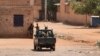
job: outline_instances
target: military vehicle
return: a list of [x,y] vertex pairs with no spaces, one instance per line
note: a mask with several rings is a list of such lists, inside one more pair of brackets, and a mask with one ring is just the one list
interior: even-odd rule
[[53,30],[46,29],[48,30],[42,29],[38,29],[40,30],[37,30],[35,35],[34,42],[34,50],[42,50],[43,47],[48,48],[49,48],[54,51],[55,51],[55,47],[56,39],[54,36]]

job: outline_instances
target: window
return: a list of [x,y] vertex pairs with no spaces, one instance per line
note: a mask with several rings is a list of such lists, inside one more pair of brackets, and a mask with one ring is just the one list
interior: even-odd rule
[[14,25],[15,27],[19,27],[23,26],[23,15],[14,15]]

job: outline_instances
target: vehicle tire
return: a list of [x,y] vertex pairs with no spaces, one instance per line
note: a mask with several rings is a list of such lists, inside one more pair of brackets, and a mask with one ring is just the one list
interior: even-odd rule
[[55,47],[51,49],[53,49],[53,51],[55,51]]
[[36,45],[34,45],[34,50],[36,50]]
[[39,49],[40,52],[42,49],[42,47],[38,47]]
[[37,45],[36,47],[36,51],[40,50],[39,49]]
[[55,44],[54,47],[53,45],[51,49],[54,51],[55,51]]
[[36,49],[34,50],[39,51],[40,49],[40,48],[37,44],[35,47]]

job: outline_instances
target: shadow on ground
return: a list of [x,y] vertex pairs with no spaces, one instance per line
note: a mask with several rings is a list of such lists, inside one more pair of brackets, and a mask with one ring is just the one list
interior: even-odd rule
[[37,50],[31,49],[32,51],[39,52],[54,52],[52,50],[48,49]]
[[31,36],[0,36],[0,39],[15,39],[13,38],[18,39],[24,39],[22,38],[27,39],[33,39],[33,37]]

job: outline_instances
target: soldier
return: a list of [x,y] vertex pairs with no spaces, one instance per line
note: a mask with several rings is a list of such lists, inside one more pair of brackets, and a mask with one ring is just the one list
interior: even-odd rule
[[47,28],[49,27],[45,26],[45,30],[49,29]]
[[36,31],[40,30],[39,29],[38,22],[36,25]]
[[47,32],[48,28],[49,27],[45,26],[45,30],[44,34],[45,38],[48,34],[47,35],[48,30]]
[[28,29],[28,33],[30,37],[31,36],[33,35],[33,31],[34,25],[31,23]]

